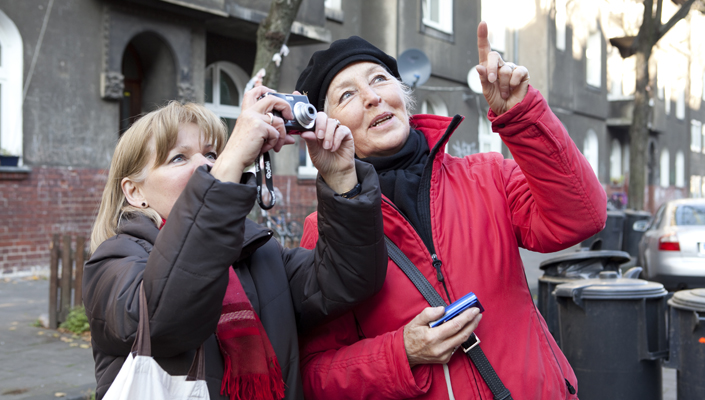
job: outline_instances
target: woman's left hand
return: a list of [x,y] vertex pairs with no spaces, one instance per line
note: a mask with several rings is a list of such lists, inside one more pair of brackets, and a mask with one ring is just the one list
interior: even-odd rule
[[349,191],[358,183],[356,174],[354,156],[355,152],[353,138],[349,128],[340,124],[338,120],[330,118],[323,112],[318,112],[316,119],[315,130],[301,133],[301,138],[306,141],[310,158],[327,184],[338,193],[343,193]]
[[483,89],[483,93],[492,111],[499,116],[523,100],[528,91],[529,79],[529,73],[526,67],[518,66],[513,63],[504,61],[496,51],[491,51],[491,46],[488,37],[488,30],[486,22],[482,21],[478,27],[478,47],[480,63],[477,67]]

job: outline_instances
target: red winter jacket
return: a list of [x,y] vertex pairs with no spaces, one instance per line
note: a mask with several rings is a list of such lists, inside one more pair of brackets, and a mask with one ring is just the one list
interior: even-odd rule
[[[507,161],[499,153],[486,153],[457,158],[439,151],[462,120],[459,116],[452,118],[417,114],[411,124],[424,133],[431,149],[432,167],[423,177],[420,190],[428,191],[427,202],[434,249],[428,249],[414,229],[387,198],[383,198],[384,231],[421,271],[447,302],[447,295],[432,263],[432,251],[442,263],[440,268],[453,302],[472,290],[486,309],[476,332],[481,341],[480,346],[514,399],[578,399],[569,393],[566,381],[577,389],[576,378],[571,367],[551,336],[542,317],[534,306],[519,253],[520,246],[533,251],[552,252],[569,247],[601,230],[606,221],[606,196],[593,171],[538,91],[531,88],[523,101],[499,117],[490,111],[488,116],[515,158]],[[380,292],[350,312],[315,331],[301,341],[302,370],[306,397],[311,399],[354,398],[401,398],[448,399],[452,393],[456,399],[493,399],[492,393],[463,352],[456,352],[447,365],[419,365],[410,370],[403,343],[403,327],[429,305],[403,272],[390,259],[385,284]],[[310,247],[316,243],[317,221],[314,214],[307,218],[302,246]]]

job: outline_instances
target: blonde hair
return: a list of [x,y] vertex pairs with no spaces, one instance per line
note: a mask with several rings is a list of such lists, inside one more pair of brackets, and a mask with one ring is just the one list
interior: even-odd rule
[[127,217],[137,214],[145,215],[153,221],[157,227],[161,226],[162,218],[155,210],[148,208],[138,208],[128,203],[122,189],[122,180],[127,177],[135,182],[141,182],[146,178],[150,160],[155,159],[152,169],[165,163],[169,153],[176,144],[180,124],[195,123],[204,135],[204,139],[213,144],[217,154],[221,153],[227,139],[227,133],[225,123],[204,106],[192,103],[182,104],[176,101],[171,101],[166,106],[142,116],[122,135],[115,149],[99,209],[91,235],[91,254],[104,241],[117,234],[121,222]]

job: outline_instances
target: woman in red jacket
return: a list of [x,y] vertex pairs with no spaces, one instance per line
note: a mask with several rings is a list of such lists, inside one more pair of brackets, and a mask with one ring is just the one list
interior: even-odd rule
[[[525,277],[518,247],[549,253],[571,246],[603,229],[606,217],[606,196],[592,169],[540,94],[529,85],[528,69],[503,61],[498,53],[491,52],[484,21],[478,26],[479,72],[494,131],[498,132],[514,157],[507,161],[498,153],[482,153],[461,158],[451,157],[442,150],[463,118],[426,115],[409,116],[408,91],[400,81],[396,60],[357,36],[334,42],[329,49],[315,53],[297,82],[297,90],[308,94],[311,102],[352,130],[357,157],[372,164],[378,173],[383,195],[384,232],[418,269],[447,304],[473,291],[486,310],[481,316],[475,307],[439,327],[430,328],[428,323],[443,316],[443,307],[433,308],[391,258],[383,290],[348,313],[305,337],[301,343],[304,388],[307,398],[329,398],[536,399],[577,399],[577,381],[569,364],[552,338],[534,305]],[[479,346],[501,382],[498,386],[480,362],[455,349],[477,344],[476,336],[483,339]],[[315,244],[317,219],[307,218],[302,246]]]

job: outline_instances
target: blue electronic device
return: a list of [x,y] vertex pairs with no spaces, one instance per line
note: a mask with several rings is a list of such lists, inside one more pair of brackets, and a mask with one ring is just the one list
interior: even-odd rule
[[484,312],[484,308],[480,303],[476,295],[472,291],[450,305],[446,306],[445,313],[443,317],[437,320],[430,323],[429,326],[433,328],[440,325],[449,320],[455,317],[468,308],[475,307],[479,308],[480,312]]

